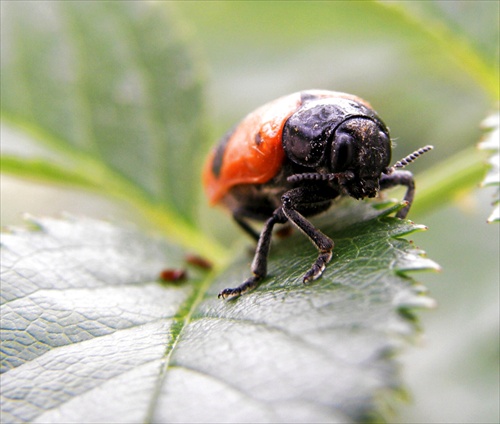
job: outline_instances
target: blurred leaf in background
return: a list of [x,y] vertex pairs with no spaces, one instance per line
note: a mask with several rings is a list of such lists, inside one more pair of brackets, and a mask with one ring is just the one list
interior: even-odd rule
[[3,168],[13,173],[56,182],[67,182],[98,190],[103,193],[134,200],[143,205],[147,202],[175,215],[176,227],[184,223],[193,226],[197,210],[193,206],[198,193],[194,190],[187,190],[177,183],[180,179],[188,186],[197,186],[200,173],[196,166],[186,167],[185,162],[200,160],[207,138],[203,131],[204,112],[202,74],[193,61],[194,53],[187,48],[186,37],[167,16],[168,5],[146,7],[134,1],[126,7],[116,7],[110,2],[98,2],[91,6],[83,3],[53,5],[42,2],[3,3],[2,28],[4,36],[2,55],[2,121],[7,131],[19,130],[43,147],[50,149],[51,154],[46,161],[35,151],[24,151],[32,160],[28,162],[8,154],[20,148],[10,137],[5,137]]
[[[499,100],[498,81],[499,3],[486,1],[367,2],[185,2],[165,3],[105,2],[65,4],[2,2],[2,171],[43,181],[89,188],[131,202],[133,207],[88,195],[58,190],[30,201],[44,187],[38,183],[27,185],[2,177],[2,223],[16,222],[19,211],[45,214],[54,212],[54,196],[60,209],[102,217],[110,213],[138,221],[136,210],[144,212],[143,225],[157,228],[216,257],[227,253],[212,238],[240,249],[240,237],[219,211],[209,211],[199,192],[198,176],[201,160],[209,145],[250,110],[278,96],[303,89],[320,88],[351,92],[369,100],[391,129],[396,146],[393,155],[398,158],[425,144],[435,144],[436,150],[411,168],[417,173],[417,197],[412,217],[430,226],[424,238],[413,236],[445,270],[441,278],[419,277],[430,286],[441,307],[424,319],[427,337],[425,349],[415,349],[405,357],[404,371],[415,402],[402,413],[406,422],[498,422],[498,330],[499,226],[485,226],[490,207],[488,195],[473,189],[483,180],[485,157],[474,148],[481,135],[480,124]],[[208,64],[209,78],[197,59],[204,55]],[[203,80],[208,80],[208,102],[203,92]],[[171,18],[172,7],[185,19]],[[8,34],[15,43],[6,42]]]

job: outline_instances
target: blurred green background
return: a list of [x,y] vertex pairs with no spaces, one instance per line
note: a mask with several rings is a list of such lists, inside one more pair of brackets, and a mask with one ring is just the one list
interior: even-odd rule
[[[417,174],[427,169],[426,179],[439,185],[438,172],[440,164],[463,150],[484,158],[471,149],[481,138],[480,122],[492,111],[498,100],[499,24],[499,1],[355,2],[287,2],[199,2],[172,2],[179,15],[179,24],[192,43],[195,53],[204,64],[206,87],[206,118],[211,131],[199,146],[206,152],[209,140],[215,141],[231,126],[246,114],[267,101],[298,90],[316,88],[350,92],[368,100],[390,128],[396,145],[393,155],[396,160],[424,144],[433,144],[436,150],[410,167]],[[433,311],[420,313],[424,333],[418,346],[401,357],[403,373],[413,401],[402,410],[397,422],[499,422],[499,239],[499,225],[486,225],[486,219],[491,211],[492,191],[477,188],[465,191],[452,204],[435,199],[435,206],[410,218],[429,226],[429,232],[412,236],[443,269],[441,274],[416,276],[429,288],[439,307]],[[2,176],[2,224],[19,223],[21,212],[53,216],[62,210],[104,218],[111,217],[121,220],[139,220],[134,211],[93,194],[83,195],[75,190],[45,186]],[[208,211],[203,203],[204,227],[208,229],[222,219],[219,211]],[[235,227],[211,230],[224,241],[240,237]],[[12,138],[12,130],[2,126],[2,139]]]

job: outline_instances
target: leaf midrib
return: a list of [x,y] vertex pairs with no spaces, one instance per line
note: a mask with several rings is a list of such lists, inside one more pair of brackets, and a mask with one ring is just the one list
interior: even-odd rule
[[204,298],[208,290],[219,273],[215,271],[211,271],[204,279],[201,283],[196,286],[192,293],[180,306],[176,315],[174,316],[171,328],[171,334],[172,338],[166,348],[159,375],[146,413],[145,422],[148,423],[153,422],[156,408],[163,386],[168,375],[168,370],[171,366],[171,362],[172,356],[179,342],[186,327],[191,323],[193,314]]

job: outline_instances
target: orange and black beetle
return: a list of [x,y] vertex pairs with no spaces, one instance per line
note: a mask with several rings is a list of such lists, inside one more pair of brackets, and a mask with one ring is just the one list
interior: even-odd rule
[[[221,203],[230,209],[236,222],[258,242],[252,266],[253,275],[239,286],[222,290],[218,297],[232,298],[254,288],[267,273],[267,261],[274,224],[290,222],[301,230],[319,250],[319,256],[303,277],[304,284],[319,278],[332,256],[333,241],[318,230],[305,218],[327,210],[334,199],[340,196],[350,196],[357,199],[374,196],[381,190],[398,185],[408,187],[404,199],[408,204],[396,214],[398,218],[405,218],[413,200],[415,188],[413,176],[409,171],[396,171],[433,147],[427,146],[413,153],[390,167],[391,153],[391,142],[388,129],[366,101],[350,94],[319,90],[308,90],[283,97],[264,105],[250,114],[237,126],[226,134],[209,156],[204,169],[203,180],[206,192],[211,204]],[[260,235],[248,224],[247,219],[266,221]]]

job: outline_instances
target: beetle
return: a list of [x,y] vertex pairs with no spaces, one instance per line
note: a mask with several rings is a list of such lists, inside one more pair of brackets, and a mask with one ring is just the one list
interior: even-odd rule
[[[405,219],[413,201],[415,190],[414,178],[411,172],[399,170],[433,147],[425,146],[390,166],[391,156],[391,141],[388,128],[365,100],[351,94],[322,90],[306,90],[282,97],[264,105],[248,115],[235,127],[227,133],[209,155],[203,170],[203,183],[210,205],[221,204],[228,208],[237,224],[258,242],[251,268],[253,275],[237,287],[223,289],[218,298],[233,298],[255,288],[267,273],[267,262],[273,229],[276,224],[291,223],[304,233],[318,250],[318,257],[303,277],[303,282],[307,283],[320,277],[332,257],[333,241],[310,223],[307,218],[328,210],[334,199],[344,196],[360,199],[376,196],[380,190],[400,185],[406,187],[405,204],[397,213],[396,217]],[[265,221],[260,234],[249,224],[249,220]]]

